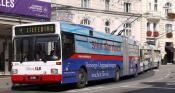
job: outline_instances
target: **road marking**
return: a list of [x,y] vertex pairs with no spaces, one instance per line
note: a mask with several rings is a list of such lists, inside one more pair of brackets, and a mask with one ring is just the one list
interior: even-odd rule
[[146,88],[159,89],[166,89],[175,90],[175,88],[165,87],[154,87],[150,86],[152,87],[148,86],[143,86],[145,87],[137,86],[130,86],[126,88]]
[[66,91],[67,92],[74,92],[72,93],[77,92],[82,92],[80,93],[89,91],[93,90],[97,90],[106,88],[105,87],[99,86],[97,87],[85,88],[81,89],[77,89]]
[[79,91],[73,90],[68,90],[70,91],[65,91],[69,93],[74,93],[75,91],[75,93]]
[[140,83],[136,83],[134,84],[126,84],[128,85],[124,84],[126,85],[122,85],[111,87],[113,86],[109,87],[111,86],[105,87],[102,86],[89,88],[83,89],[79,89],[67,91],[65,92],[68,92],[71,93],[69,92],[76,93],[74,92],[79,93],[88,93],[86,92],[91,93],[93,93],[103,91],[114,89],[123,88],[129,86],[127,87],[132,86],[139,84]]
[[164,77],[166,78],[170,76],[170,73],[169,73],[165,76]]
[[161,70],[157,69],[152,70],[158,72]]
[[175,82],[170,82],[166,83],[166,85],[170,86],[175,85]]
[[[143,87],[136,84],[129,84],[131,85],[127,85],[112,87],[109,88],[105,87],[99,89],[93,88],[92,88],[81,90],[74,90],[68,91],[66,92],[79,93],[88,93],[86,92],[90,93],[93,93],[103,91],[111,90],[112,89],[125,88],[137,88],[135,89],[141,88],[145,88],[158,89],[162,89],[171,90],[175,90],[175,88],[163,87],[154,87],[151,85],[143,86]],[[91,89],[96,89],[94,90]],[[138,86],[135,86],[136,85]],[[86,90],[87,90],[88,91],[86,91]]]

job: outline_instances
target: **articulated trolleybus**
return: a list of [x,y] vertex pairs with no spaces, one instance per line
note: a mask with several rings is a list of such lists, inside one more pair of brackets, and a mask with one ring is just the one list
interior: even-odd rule
[[93,28],[77,24],[72,24],[64,22],[44,22],[40,23],[35,23],[13,26],[13,37],[14,47],[12,67],[12,75],[11,77],[13,85],[20,84],[58,84],[75,83],[79,89],[80,88],[85,87],[88,81],[112,78],[116,81],[118,81],[120,77],[128,75],[137,75],[139,68],[139,48],[135,41],[121,36],[114,36],[109,34],[101,33],[97,31],[93,31]]

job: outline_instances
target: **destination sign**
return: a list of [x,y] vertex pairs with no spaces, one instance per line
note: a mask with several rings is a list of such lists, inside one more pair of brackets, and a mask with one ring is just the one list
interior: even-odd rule
[[38,34],[44,34],[51,33],[55,33],[55,24],[48,24],[46,25],[39,25],[27,26],[15,27],[15,35],[23,35]]

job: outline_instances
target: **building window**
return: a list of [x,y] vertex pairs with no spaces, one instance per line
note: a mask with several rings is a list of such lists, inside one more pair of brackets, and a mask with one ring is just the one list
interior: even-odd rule
[[110,33],[110,23],[111,22],[107,21],[105,23],[105,31],[106,33]]
[[169,2],[166,3],[164,9],[165,7],[165,13],[167,16],[167,14],[172,12],[172,4]]
[[89,8],[90,2],[90,0],[81,0],[81,7],[85,8]]
[[124,12],[128,12],[126,13],[131,12],[131,3],[124,3]]
[[151,11],[151,3],[149,3],[149,11]]
[[86,25],[90,25],[90,23],[91,23],[89,19],[83,19],[81,22],[81,24]]
[[147,31],[151,31],[150,26],[150,22],[147,22]]
[[131,36],[131,24],[130,23],[126,23],[123,25],[124,31],[124,36]]
[[154,0],[154,11],[156,12],[158,9],[158,1],[156,0]]
[[110,0],[105,0],[105,10],[109,10],[109,6]]
[[157,31],[157,23],[153,23],[153,31]]
[[172,32],[172,24],[167,24],[166,23],[165,28],[166,33]]

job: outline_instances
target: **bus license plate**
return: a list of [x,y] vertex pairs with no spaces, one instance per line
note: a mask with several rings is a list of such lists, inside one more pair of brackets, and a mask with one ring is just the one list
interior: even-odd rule
[[31,76],[30,75],[29,80],[37,80],[39,78],[36,76]]

